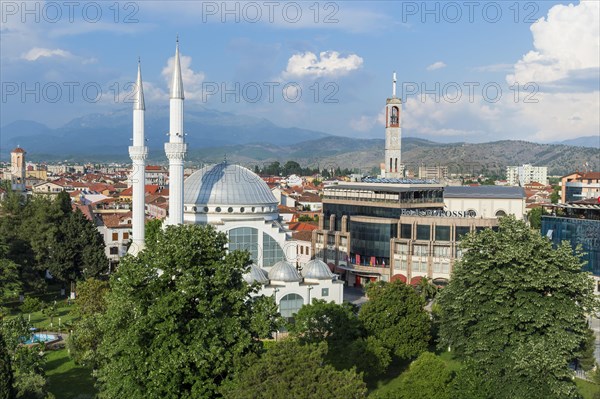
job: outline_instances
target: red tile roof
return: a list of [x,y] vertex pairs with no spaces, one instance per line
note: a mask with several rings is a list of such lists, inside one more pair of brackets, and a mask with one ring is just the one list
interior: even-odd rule
[[318,229],[318,226],[315,224],[304,222],[293,222],[289,223],[288,228],[293,231],[312,231]]
[[22,148],[18,147],[16,148],[12,151],[10,152],[15,153],[26,153]]

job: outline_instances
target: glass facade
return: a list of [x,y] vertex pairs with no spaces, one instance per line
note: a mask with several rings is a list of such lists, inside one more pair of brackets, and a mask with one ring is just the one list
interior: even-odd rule
[[380,264],[384,263],[389,266],[390,242],[391,238],[397,238],[397,224],[365,223],[361,222],[351,221],[349,228],[351,235],[351,243],[352,253],[361,255],[361,264],[367,265],[371,263],[370,257],[377,257],[375,264]]
[[229,230],[229,251],[240,250],[246,250],[250,252],[251,257],[253,261],[257,261],[259,259],[258,254],[258,233],[257,229],[249,227],[242,227]]
[[412,237],[412,225],[410,224],[401,224],[401,233],[400,238],[407,239],[411,239]]
[[283,251],[280,246],[272,237],[267,234],[263,232],[263,267],[269,267],[282,260],[286,260]]
[[[393,208],[383,207],[378,204],[373,204],[373,206],[342,204],[336,204],[324,203],[323,206],[324,224],[324,228],[327,229],[334,227],[335,230],[340,231],[341,223],[341,219],[343,215],[352,216],[360,216],[375,217],[395,219],[399,219],[403,208]],[[333,213],[336,217],[335,225],[336,226],[330,226],[329,219]],[[440,210],[443,208],[437,208],[427,208],[427,210]],[[416,208],[415,208],[415,211],[425,210]]]
[[600,277],[600,220],[586,219],[580,219],[561,217],[543,216],[541,233],[546,237],[550,238],[554,245],[557,245],[563,241],[569,241],[573,248],[580,244],[584,253],[582,260],[587,262],[583,269],[590,272],[595,276]]

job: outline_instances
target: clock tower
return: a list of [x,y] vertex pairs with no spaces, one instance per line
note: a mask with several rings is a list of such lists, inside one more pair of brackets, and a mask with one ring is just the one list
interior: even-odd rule
[[393,78],[392,97],[386,100],[386,124],[385,131],[386,135],[385,146],[385,172],[383,177],[390,178],[402,178],[404,173],[403,166],[401,163],[401,130],[400,126],[401,110],[402,103],[400,99],[396,97],[396,74],[394,71]]

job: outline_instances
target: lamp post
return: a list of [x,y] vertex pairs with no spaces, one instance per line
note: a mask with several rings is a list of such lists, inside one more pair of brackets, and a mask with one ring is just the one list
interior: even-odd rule
[[310,299],[311,290],[315,287],[312,286],[309,286],[308,289],[308,305],[310,305],[311,304]]

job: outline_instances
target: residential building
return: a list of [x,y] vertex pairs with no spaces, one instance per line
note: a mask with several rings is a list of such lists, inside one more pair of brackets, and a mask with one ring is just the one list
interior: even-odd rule
[[533,166],[529,164],[525,164],[521,166],[507,166],[507,177],[508,185],[513,186],[523,186],[532,182],[537,182],[543,184],[547,184],[547,167],[543,166],[541,167]]
[[563,203],[587,199],[590,198],[600,198],[600,172],[592,172],[576,172],[561,177],[561,202]]

